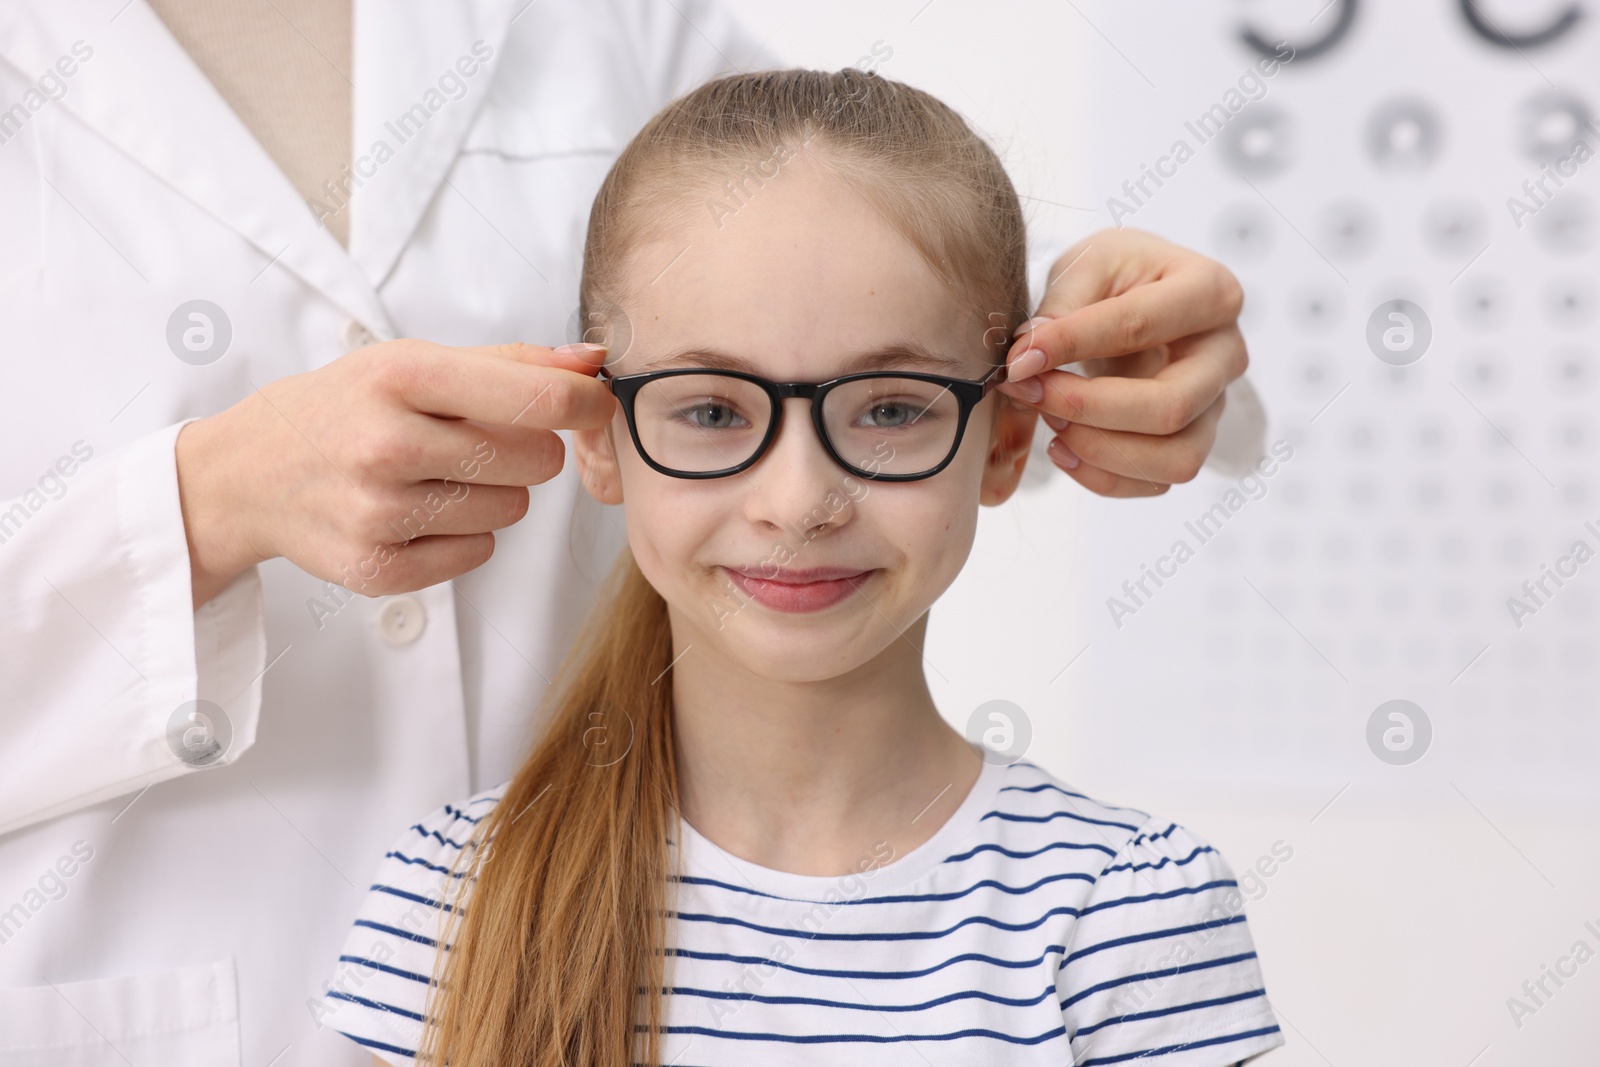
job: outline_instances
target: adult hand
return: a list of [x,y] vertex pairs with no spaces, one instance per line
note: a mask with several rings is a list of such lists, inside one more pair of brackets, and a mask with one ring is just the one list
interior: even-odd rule
[[578,345],[552,349],[522,344],[454,349],[417,340],[396,340],[356,350],[316,370],[268,383],[225,412],[185,425],[175,443],[178,481],[190,553],[194,605],[202,605],[251,565],[282,555],[312,574],[369,596],[419,589],[474,569],[492,556],[495,530],[521,520],[529,506],[528,486],[551,479],[563,467],[564,446],[555,429],[600,428],[612,418],[616,400],[595,374],[606,352],[602,346]]
[[[1021,328],[1008,355],[1008,381],[998,389],[1038,409],[1056,435],[1048,450],[1053,460],[1079,483],[1102,496],[1154,496],[1194,477],[1212,449],[1228,383],[1242,376],[1249,361],[1237,320],[1244,292],[1234,275],[1219,263],[1146,232],[1132,229],[1105,229],[1076,244],[1056,260],[1037,315]],[[1082,372],[1051,369],[1079,363]]]

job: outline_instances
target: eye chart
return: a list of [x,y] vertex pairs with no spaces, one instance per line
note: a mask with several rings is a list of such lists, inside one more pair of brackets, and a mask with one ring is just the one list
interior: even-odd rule
[[1082,597],[1100,612],[1065,682],[1097,752],[1136,752],[1164,777],[1249,786],[1362,778],[1399,787],[1472,780],[1475,790],[1584,800],[1600,794],[1600,458],[1596,338],[1600,323],[1600,21],[1586,0],[1451,0],[1083,4],[1093,136],[1087,148],[1098,224],[1147,228],[1226,262],[1247,289],[1242,324],[1253,360],[1249,373],[1268,410],[1268,452],[1255,472],[1202,476],[1137,511],[1105,522],[1083,549]]

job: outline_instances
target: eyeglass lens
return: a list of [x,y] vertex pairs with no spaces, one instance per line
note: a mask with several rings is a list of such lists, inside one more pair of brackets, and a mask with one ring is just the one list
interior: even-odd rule
[[[688,473],[704,473],[735,467],[751,458],[765,437],[774,412],[770,396],[756,383],[717,374],[683,374],[651,380],[638,392],[633,409],[641,447],[659,465]],[[899,377],[877,377],[845,382],[822,396],[822,417],[829,443],[845,462],[866,471],[895,475],[916,474],[939,466],[952,449],[960,420],[960,402],[940,383]]]

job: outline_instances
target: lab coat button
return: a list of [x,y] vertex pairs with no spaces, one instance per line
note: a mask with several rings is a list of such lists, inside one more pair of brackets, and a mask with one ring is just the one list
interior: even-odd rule
[[342,328],[341,339],[346,353],[365,347],[375,342],[376,338],[362,323],[355,319],[349,319]]
[[378,619],[379,630],[385,640],[394,645],[409,644],[418,638],[425,626],[426,614],[422,604],[413,597],[401,595],[389,598],[380,609]]

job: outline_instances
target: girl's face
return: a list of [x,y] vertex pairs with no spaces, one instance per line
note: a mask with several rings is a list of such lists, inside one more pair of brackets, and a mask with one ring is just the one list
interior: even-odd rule
[[[999,504],[1014,490],[1026,459],[1036,416],[993,392],[974,408],[957,454],[941,472],[924,480],[895,483],[857,478],[833,462],[816,436],[807,399],[785,399],[779,431],[763,457],[742,473],[693,481],[658,473],[640,459],[620,407],[608,429],[574,432],[578,462],[587,490],[601,503],[624,503],[631,550],[644,575],[668,603],[677,646],[713,652],[761,677],[796,682],[834,678],[870,661],[894,645],[915,656],[901,638],[953,581],[972,547],[979,503]],[[944,285],[916,251],[852,187],[801,154],[758,189],[752,181],[737,212],[707,209],[632,252],[621,299],[631,337],[625,352],[612,352],[607,370],[616,376],[671,367],[735,366],[777,382],[818,382],[863,370],[911,370],[978,381],[999,357],[983,338],[992,323]],[[884,352],[926,352],[940,364]]]

